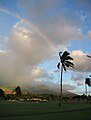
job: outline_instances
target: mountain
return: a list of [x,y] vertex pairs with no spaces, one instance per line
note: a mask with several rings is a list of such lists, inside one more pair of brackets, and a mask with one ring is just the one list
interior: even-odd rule
[[[41,85],[30,87],[29,91],[33,93],[44,94],[50,94],[59,95],[60,89],[59,88],[55,86],[53,86],[43,85],[45,84]],[[63,89],[63,91],[62,91],[64,96],[75,96],[76,94]]]
[[[49,84],[45,85],[47,84],[42,84],[40,85],[39,85],[28,87],[28,89],[22,89],[22,93],[26,94],[28,92],[40,94],[50,94],[59,95],[60,91],[60,88],[59,90],[58,85],[52,85],[54,84],[50,85],[52,84],[47,85]],[[62,93],[63,93],[64,96],[75,96],[76,94],[63,89]],[[6,88],[2,87],[4,88],[0,88],[4,90],[6,94],[14,94],[16,93],[12,93],[12,89],[10,88]]]

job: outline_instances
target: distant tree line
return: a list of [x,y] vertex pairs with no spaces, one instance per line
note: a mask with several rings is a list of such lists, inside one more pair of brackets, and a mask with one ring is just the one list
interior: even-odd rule
[[[18,89],[15,89],[12,91],[16,90],[17,91],[16,94],[11,93],[13,94],[5,94],[5,93],[1,88],[0,91],[0,100],[11,100],[9,101],[17,100],[20,101],[18,100],[29,101],[31,102],[32,98],[34,98],[44,100],[51,101],[55,101],[60,99],[59,96],[60,95],[48,94],[39,94],[35,93],[27,92],[27,94],[25,94],[21,92],[21,88],[17,86],[16,88]],[[86,100],[90,100],[91,102],[91,96],[90,95],[86,96],[85,94],[81,95],[74,95],[73,97],[71,96],[63,96],[62,99],[64,101],[81,101],[84,100],[82,101]]]

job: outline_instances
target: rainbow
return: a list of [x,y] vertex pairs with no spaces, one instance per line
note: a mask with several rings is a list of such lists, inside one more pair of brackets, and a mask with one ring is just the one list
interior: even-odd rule
[[55,46],[54,45],[51,41],[49,37],[46,35],[45,34],[42,30],[41,32],[41,28],[40,30],[35,24],[32,24],[34,23],[30,21],[24,18],[23,18],[18,14],[10,11],[4,8],[0,8],[0,11],[11,16],[13,16],[18,19],[23,21],[26,25],[31,26],[42,38],[46,41],[53,51],[54,52],[56,52],[57,51]]

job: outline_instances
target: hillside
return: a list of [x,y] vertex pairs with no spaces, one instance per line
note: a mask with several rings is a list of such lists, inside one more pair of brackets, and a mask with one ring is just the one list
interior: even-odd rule
[[[49,85],[41,84],[43,85],[32,86],[27,89],[23,89],[21,88],[22,93],[27,93],[27,92],[41,94],[50,94],[59,95],[60,91],[60,88],[59,90],[58,86],[53,85]],[[75,96],[76,94],[63,89],[63,91],[62,91],[64,96]],[[8,88],[2,88],[5,92],[7,94],[12,94],[12,89]],[[14,92],[13,94],[15,94]]]
[[[46,85],[37,85],[39,86],[31,87],[30,87],[29,91],[33,93],[44,94],[52,94],[57,95],[58,94],[59,96],[60,89],[59,88]],[[76,94],[63,89],[63,95],[66,96],[75,96]]]

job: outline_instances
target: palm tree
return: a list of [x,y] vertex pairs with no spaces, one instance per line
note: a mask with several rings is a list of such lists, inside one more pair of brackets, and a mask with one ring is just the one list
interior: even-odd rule
[[[69,53],[66,51],[64,51],[62,55],[62,52],[59,52],[59,55],[60,61],[57,65],[58,69],[60,69],[60,75],[61,73],[60,82],[61,82],[60,85],[60,97],[59,106],[63,105],[62,104],[62,82],[63,70],[66,71],[66,67],[70,67],[74,68],[74,64],[69,60],[74,60],[72,59],[74,58],[70,57],[70,53]],[[61,67],[60,68],[60,66],[61,66]]]
[[85,80],[85,93],[87,97],[87,84]]
[[21,95],[21,90],[20,86],[17,86],[16,88],[15,86],[12,92],[16,92],[16,95],[19,96]]
[[91,58],[91,56],[87,55],[87,57]]
[[[90,88],[91,86],[91,78],[85,78],[85,87],[86,97],[87,95],[87,84]],[[89,74],[89,76],[90,76],[90,75]]]

